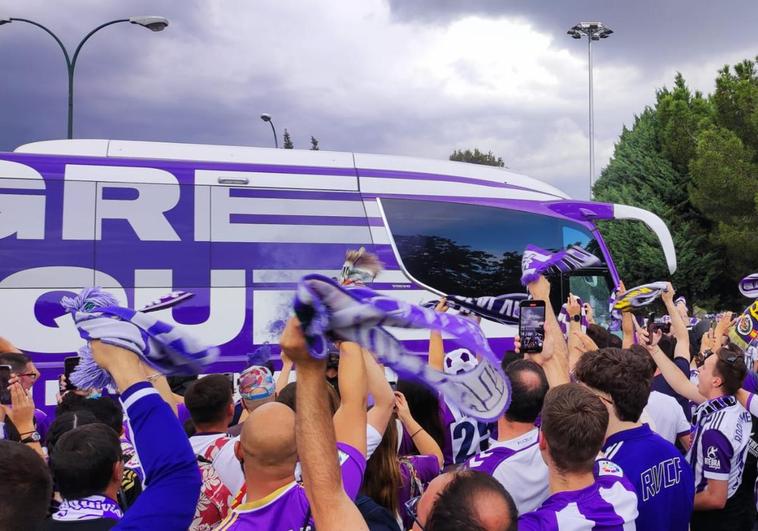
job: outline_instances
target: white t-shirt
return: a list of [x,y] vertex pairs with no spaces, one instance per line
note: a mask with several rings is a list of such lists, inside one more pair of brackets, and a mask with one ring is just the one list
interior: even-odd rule
[[541,454],[538,443],[539,430],[535,428],[519,437],[505,441],[490,440],[489,449],[479,453],[468,459],[464,467],[486,473],[498,480],[512,496],[520,514],[536,510],[549,497],[548,470]]
[[379,433],[379,431],[370,424],[367,424],[367,437],[366,442],[367,460],[371,457],[376,449],[377,449],[383,438],[383,434]]
[[[244,483],[244,474],[241,465],[234,452],[235,442],[239,440],[239,437],[233,437],[217,452],[215,457],[212,462],[214,468],[219,477],[232,494],[238,493]],[[203,456],[208,446],[215,442],[219,437],[229,437],[225,434],[219,434],[200,435],[195,435],[189,438],[194,454]]]
[[673,444],[679,436],[689,434],[691,426],[687,420],[682,409],[677,400],[670,396],[657,391],[651,391],[648,402],[643,411],[652,421],[650,427],[662,437]]

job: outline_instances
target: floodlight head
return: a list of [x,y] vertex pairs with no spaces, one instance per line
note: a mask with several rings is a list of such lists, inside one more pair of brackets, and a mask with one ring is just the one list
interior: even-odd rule
[[130,17],[129,20],[130,23],[139,25],[147,28],[155,32],[162,31],[169,25],[169,21],[165,17],[155,16],[139,16],[135,17]]
[[266,113],[262,113],[260,117],[264,122],[270,122],[272,118],[270,114]]
[[0,25],[12,23],[12,19],[9,17],[0,17]]

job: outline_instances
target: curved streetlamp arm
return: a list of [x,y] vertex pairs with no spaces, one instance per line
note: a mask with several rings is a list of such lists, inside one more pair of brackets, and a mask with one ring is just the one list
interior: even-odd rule
[[36,26],[40,28],[53,37],[61,49],[64,55],[66,61],[67,67],[70,68],[71,62],[68,52],[61,40],[49,29],[43,25],[34,21],[28,19],[22,18],[11,17],[10,20],[24,22]]
[[70,64],[72,75],[76,64],[77,59],[82,47],[86,42],[90,38],[97,32],[102,29],[110,25],[117,24],[115,23],[129,22],[129,19],[118,19],[116,20],[110,21],[100,25],[88,33],[80,42],[75,50],[73,57]]
[[275,128],[273,122],[273,120],[269,120],[269,122],[271,126],[272,129],[275,142],[275,148],[278,149],[278,140]]

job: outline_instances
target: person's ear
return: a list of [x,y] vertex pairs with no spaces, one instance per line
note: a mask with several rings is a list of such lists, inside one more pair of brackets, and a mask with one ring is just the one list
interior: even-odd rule
[[120,459],[115,462],[113,466],[112,479],[115,482],[119,484],[122,482],[124,469],[124,462]]
[[544,452],[547,448],[547,442],[541,429],[538,433],[538,441],[539,449]]
[[230,417],[234,417],[235,407],[235,405],[233,401],[232,401],[228,404],[227,409],[227,415]]

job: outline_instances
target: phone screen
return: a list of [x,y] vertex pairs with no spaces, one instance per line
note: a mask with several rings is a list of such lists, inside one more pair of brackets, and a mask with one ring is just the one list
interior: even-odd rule
[[0,404],[4,404],[6,405],[11,404],[11,399],[9,387],[9,382],[11,375],[11,367],[8,365],[0,365]]
[[522,301],[520,305],[519,334],[521,342],[521,351],[525,353],[537,353],[542,352],[545,334],[545,305],[544,301]]
[[66,378],[66,391],[75,390],[78,388],[70,382],[70,378],[71,374],[78,365],[80,360],[79,356],[73,356],[65,358],[64,363],[64,374]]

